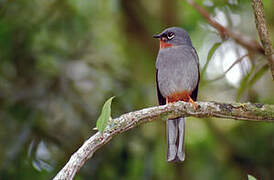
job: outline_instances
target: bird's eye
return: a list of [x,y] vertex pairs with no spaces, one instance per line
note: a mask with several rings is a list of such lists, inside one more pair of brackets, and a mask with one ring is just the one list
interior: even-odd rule
[[167,35],[167,37],[170,41],[174,36],[174,33],[173,32],[169,32]]

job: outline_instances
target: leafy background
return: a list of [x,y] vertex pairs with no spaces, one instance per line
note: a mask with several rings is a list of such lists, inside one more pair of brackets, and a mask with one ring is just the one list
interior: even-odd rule
[[[243,102],[274,103],[274,88],[265,58],[240,46],[231,39],[222,40],[197,11],[183,0],[137,0],[133,1],[125,0],[77,0],[60,1],[36,0],[19,0],[15,1],[1,0],[0,5],[0,179],[51,179],[65,163],[73,152],[90,136],[95,133],[94,128],[102,106],[105,100],[112,96],[116,96],[112,105],[112,116],[116,117],[126,112],[157,105],[154,65],[158,49],[158,42],[151,38],[153,34],[161,31],[168,26],[180,26],[188,31],[199,54],[202,73],[199,94],[200,101]],[[274,124],[246,122],[230,120],[189,118],[187,122],[186,143],[186,161],[182,164],[171,164],[166,162],[165,122],[157,121],[141,126],[115,138],[95,154],[94,158],[88,161],[76,177],[77,180],[86,179],[210,179],[247,179],[247,173],[261,179],[270,179],[274,177]],[[246,0],[198,0],[199,5],[203,6],[223,25],[246,36],[258,40],[250,1]],[[273,0],[264,0],[266,17],[273,44],[274,38]],[[245,53],[249,56],[235,66],[225,77],[217,81],[209,81],[219,76],[239,57]],[[212,56],[204,69],[210,51]]]

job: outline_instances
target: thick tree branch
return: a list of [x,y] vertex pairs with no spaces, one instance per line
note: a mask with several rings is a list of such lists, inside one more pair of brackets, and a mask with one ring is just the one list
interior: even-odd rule
[[265,18],[264,13],[264,8],[263,4],[261,0],[252,0],[251,2],[254,12],[256,27],[259,34],[260,39],[265,51],[265,55],[267,56],[269,65],[271,70],[273,81],[274,79],[274,51],[272,47],[271,42],[269,35]]
[[121,116],[117,118],[110,120],[103,134],[101,134],[98,132],[91,137],[72,155],[70,159],[60,172],[56,176],[53,180],[69,180],[73,179],[75,175],[89,158],[91,158],[94,152],[102,146],[110,141],[113,137],[138,125],[154,120],[161,118],[168,119],[175,118],[181,116],[207,117],[215,117],[232,119],[241,120],[246,120],[262,122],[274,122],[274,105],[268,105],[245,103],[233,103],[201,102],[197,102],[198,107],[195,111],[191,103],[181,102],[161,106],[148,108],[133,112],[128,113]]

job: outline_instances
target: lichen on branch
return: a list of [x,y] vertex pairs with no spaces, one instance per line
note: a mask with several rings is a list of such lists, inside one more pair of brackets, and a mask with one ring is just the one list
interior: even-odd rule
[[182,116],[191,116],[203,118],[212,117],[232,119],[239,120],[243,120],[263,122],[274,122],[274,105],[270,105],[246,103],[230,103],[208,102],[196,102],[199,108],[195,109],[192,104],[180,101],[173,104],[169,104],[162,106],[152,107],[132,112],[127,113],[109,121],[106,128],[103,133],[97,132],[87,140],[85,142],[71,157],[65,166],[60,171],[55,177],[54,180],[71,180],[84,164],[87,160],[93,156],[94,152],[105,144],[109,142],[113,137],[126,131],[137,126],[138,124],[142,124],[153,120],[160,119],[170,119]]

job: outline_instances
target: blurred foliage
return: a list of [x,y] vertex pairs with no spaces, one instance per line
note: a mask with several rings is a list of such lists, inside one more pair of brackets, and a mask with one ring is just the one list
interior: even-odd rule
[[[69,158],[72,153],[92,134],[103,103],[108,97],[117,96],[112,106],[112,116],[115,117],[127,112],[157,104],[154,77],[154,65],[158,49],[158,42],[151,38],[153,33],[157,33],[169,26],[180,26],[188,31],[199,54],[201,69],[205,67],[199,90],[199,100],[234,101],[247,101],[274,104],[274,88],[265,58],[238,45],[231,39],[222,41],[214,29],[209,26],[199,13],[184,1],[174,0],[149,1],[141,0],[111,0],[89,1],[19,0],[15,1],[1,0],[0,6],[0,179],[51,179]],[[246,179],[248,173],[259,179],[270,179],[274,177],[274,125],[269,123],[240,122],[231,120],[201,119],[189,118],[187,123],[186,142],[186,161],[182,164],[170,164],[165,161],[165,122],[156,121],[134,129],[113,139],[111,143],[99,150],[92,159],[87,162],[75,179],[202,179]],[[249,37],[258,39],[253,17],[253,13],[249,1],[225,0],[199,0],[198,3],[203,6],[222,24]],[[264,0],[266,16],[273,43],[274,22],[273,0]],[[242,53],[248,53],[249,57],[239,63],[221,80],[210,82],[209,80],[221,75]],[[217,48],[215,43],[222,43]],[[210,47],[216,47],[213,51]]]

